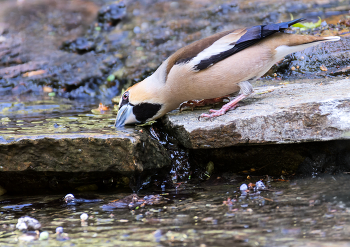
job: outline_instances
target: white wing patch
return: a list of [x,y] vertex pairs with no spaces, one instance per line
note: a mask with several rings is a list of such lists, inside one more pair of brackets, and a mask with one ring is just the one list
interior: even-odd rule
[[221,38],[212,44],[212,45],[205,49],[201,52],[189,62],[189,66],[194,67],[197,65],[203,60],[209,59],[211,57],[215,55],[217,55],[228,50],[229,50],[235,46],[235,44],[231,44],[236,42],[241,36],[237,37],[238,36],[234,37],[237,39],[231,39],[227,36],[236,35],[239,33],[231,33]]

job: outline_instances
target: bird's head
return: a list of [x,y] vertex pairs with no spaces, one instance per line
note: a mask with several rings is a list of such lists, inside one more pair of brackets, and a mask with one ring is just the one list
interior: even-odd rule
[[142,123],[158,118],[166,113],[162,111],[164,107],[161,100],[157,97],[157,93],[156,89],[147,85],[147,79],[139,83],[134,85],[126,90],[123,94],[120,100],[119,105],[119,110],[116,118],[115,127],[121,127],[127,124],[131,124]]

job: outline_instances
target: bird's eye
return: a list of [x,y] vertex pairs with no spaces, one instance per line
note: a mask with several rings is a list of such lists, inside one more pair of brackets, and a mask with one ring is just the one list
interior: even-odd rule
[[129,92],[125,92],[123,95],[123,99],[126,100],[127,100],[129,96]]

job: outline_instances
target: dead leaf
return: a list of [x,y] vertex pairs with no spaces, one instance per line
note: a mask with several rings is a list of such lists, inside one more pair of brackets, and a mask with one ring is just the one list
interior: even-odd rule
[[53,89],[51,87],[47,86],[43,86],[43,91],[47,93],[49,93],[53,91]]
[[261,92],[255,94],[265,94],[271,92],[275,91],[273,90],[275,89],[271,89]]
[[98,110],[103,111],[109,110],[109,107],[104,105],[101,103],[100,102],[98,109]]
[[320,69],[323,71],[327,71],[328,70],[326,66],[322,65],[321,64]]
[[98,114],[104,113],[104,112],[109,110],[109,107],[104,105],[101,103],[100,103],[98,108],[96,109],[92,109],[91,111],[93,112],[91,113]]

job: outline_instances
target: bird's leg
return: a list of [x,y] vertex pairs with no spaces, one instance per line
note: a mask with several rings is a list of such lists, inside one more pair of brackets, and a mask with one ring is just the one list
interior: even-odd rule
[[237,107],[238,106],[238,102],[242,100],[251,94],[253,91],[252,85],[247,81],[243,81],[238,84],[240,88],[239,96],[238,96],[228,103],[223,106],[222,107],[220,110],[215,110],[211,109],[208,111],[212,114],[201,114],[199,118],[205,118],[203,117],[210,118],[217,117],[223,115],[228,111]]
[[181,104],[180,107],[180,112],[184,109],[182,108],[188,107],[192,109],[192,112],[195,107],[200,107],[208,105],[213,105],[215,104],[224,102],[225,99],[229,100],[228,94],[227,96],[220,97],[216,98],[209,99],[197,100],[190,100]]

